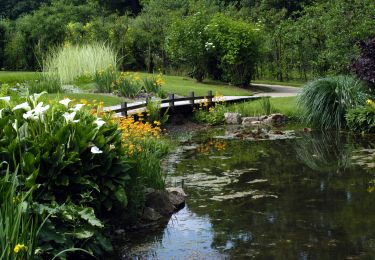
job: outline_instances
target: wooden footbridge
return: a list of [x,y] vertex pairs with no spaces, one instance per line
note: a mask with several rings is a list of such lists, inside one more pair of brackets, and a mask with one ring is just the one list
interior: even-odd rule
[[[161,113],[164,113],[167,109],[169,114],[188,114],[193,112],[194,108],[201,106],[204,104],[209,107],[214,106],[219,103],[221,104],[226,103],[233,103],[244,102],[259,99],[263,97],[255,96],[222,96],[218,97],[214,96],[212,91],[208,91],[207,96],[195,96],[195,92],[190,92],[188,97],[181,97],[176,98],[174,94],[169,94],[167,99],[164,99],[157,101],[161,103]],[[149,102],[154,102],[148,98],[144,101],[130,103],[124,102],[119,106],[107,107],[106,110],[114,112],[119,115],[126,116],[135,114],[145,112],[147,106]]]

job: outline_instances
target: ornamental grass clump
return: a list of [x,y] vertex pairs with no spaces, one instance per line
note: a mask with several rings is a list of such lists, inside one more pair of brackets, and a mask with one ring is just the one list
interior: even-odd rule
[[107,68],[110,63],[116,68],[117,60],[117,55],[112,48],[105,44],[97,43],[92,44],[76,45],[67,44],[58,48],[53,49],[47,56],[43,64],[43,71],[51,74],[57,74],[61,82],[65,84],[72,83],[77,78],[85,74],[89,74],[94,75],[99,70],[103,70]]
[[366,89],[360,80],[357,79],[350,76],[338,76],[336,77],[322,78],[308,83],[303,89],[301,94],[298,98],[298,105],[302,111],[302,120],[306,123],[323,129],[327,129],[331,128],[338,129],[345,126],[345,115],[348,110],[364,103],[366,99]]

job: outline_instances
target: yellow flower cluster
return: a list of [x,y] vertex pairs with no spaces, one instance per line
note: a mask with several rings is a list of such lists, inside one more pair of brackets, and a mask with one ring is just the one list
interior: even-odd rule
[[375,108],[375,104],[373,100],[369,99],[368,99],[366,103],[370,106],[374,108]]
[[28,249],[28,247],[23,244],[16,244],[16,246],[14,248],[14,253],[18,254],[19,253],[23,251],[25,251],[25,253]]
[[134,117],[130,117],[124,118],[119,118],[119,127],[122,132],[123,140],[123,145],[127,150],[130,156],[137,152],[142,152],[143,150],[141,143],[148,138],[154,138],[159,139],[161,134],[160,122],[156,121],[152,124],[147,122],[139,121],[135,121]]
[[155,83],[158,87],[162,87],[165,83],[165,79],[164,81],[163,76],[161,72],[160,72],[156,78]]

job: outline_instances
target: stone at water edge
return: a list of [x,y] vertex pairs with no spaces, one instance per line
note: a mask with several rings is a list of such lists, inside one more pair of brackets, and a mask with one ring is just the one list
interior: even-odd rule
[[253,122],[257,122],[260,121],[260,117],[243,117],[242,120],[242,125],[246,126],[253,125]]
[[147,194],[146,197],[146,207],[152,208],[153,209],[157,212],[163,216],[170,216],[175,210],[176,209],[169,197],[169,193],[167,191],[157,190],[155,191]]
[[175,207],[176,209],[180,209],[185,205],[185,201],[187,196],[182,188],[178,187],[172,187],[165,190],[167,190],[169,194],[169,198],[172,203]]
[[278,113],[274,114],[272,114],[268,116],[268,117],[263,120],[266,124],[277,124],[284,123],[287,119],[287,117],[285,115]]
[[224,113],[225,123],[228,124],[241,124],[242,121],[241,114],[237,113]]

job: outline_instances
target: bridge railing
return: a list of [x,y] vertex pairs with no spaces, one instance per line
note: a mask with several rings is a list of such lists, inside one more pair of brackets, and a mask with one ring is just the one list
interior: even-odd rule
[[[176,102],[185,101],[189,101],[189,105],[195,106],[194,105],[196,100],[205,100],[210,106],[214,103],[213,99],[214,99],[213,93],[212,91],[208,91],[206,96],[195,96],[195,92],[190,92],[188,96],[188,97],[179,98],[175,98],[175,94],[169,94],[167,99],[164,99],[160,101],[163,104],[169,104],[169,107],[172,108],[174,107]],[[129,111],[138,109],[146,107],[150,101],[151,100],[147,97],[145,103],[130,105],[126,102],[122,102],[121,104],[121,108],[113,110],[111,111],[117,113],[121,113],[122,116],[127,116]]]

